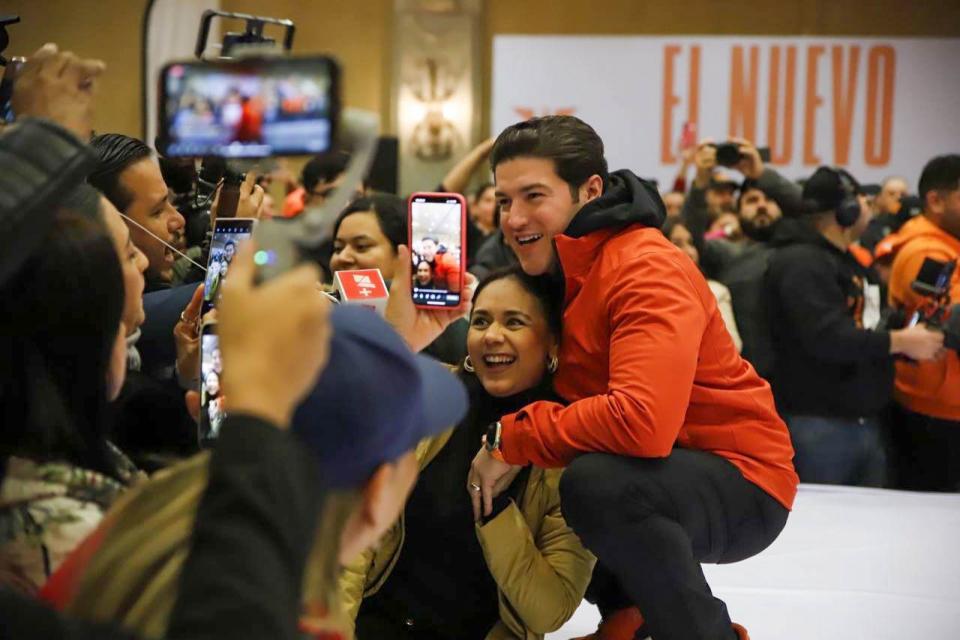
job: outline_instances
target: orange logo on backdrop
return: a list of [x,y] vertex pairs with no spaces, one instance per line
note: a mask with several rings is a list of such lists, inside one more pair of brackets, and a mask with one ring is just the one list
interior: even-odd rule
[[[525,107],[515,107],[514,110],[520,118],[520,121],[525,121],[533,118],[538,115],[533,108]],[[553,110],[544,107],[541,111],[540,115],[571,115],[575,114],[576,110],[575,108],[560,108]]]
[[[816,149],[817,127],[816,114],[823,105],[825,96],[817,94],[818,77],[828,46],[813,44],[803,47],[772,45],[763,49],[759,46],[733,46],[731,52],[728,137],[743,137],[757,142],[757,113],[762,97],[758,90],[759,60],[763,53],[769,57],[769,73],[766,99],[767,117],[766,144],[770,147],[772,164],[790,164],[794,158],[794,116],[797,83],[803,81],[802,163],[813,167],[824,162]],[[865,104],[865,126],[862,147],[856,147],[867,165],[880,167],[889,164],[891,150],[896,53],[890,45],[869,46],[866,53],[866,100],[857,100],[858,75],[861,71],[862,47],[858,45],[829,46],[831,80],[832,126],[834,157],[827,164],[843,165],[848,163],[851,151],[854,104]],[[661,162],[665,164],[677,163],[674,148],[673,115],[682,100],[676,94],[677,59],[684,53],[680,45],[665,45],[664,50],[664,77],[661,131]],[[701,47],[693,44],[689,48],[686,68],[688,87],[685,121],[698,122]],[[806,78],[798,78],[797,67],[798,48],[806,55]]]

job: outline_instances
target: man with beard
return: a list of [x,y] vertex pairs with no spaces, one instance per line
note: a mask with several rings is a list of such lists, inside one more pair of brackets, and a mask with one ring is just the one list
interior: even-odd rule
[[153,151],[141,141],[121,134],[103,134],[93,138],[91,145],[100,163],[88,179],[125,217],[134,243],[148,257],[149,265],[146,272],[147,292],[170,288],[173,277],[176,255],[168,246],[172,246],[181,251],[185,249],[185,219],[172,205],[171,193],[161,174],[160,167]]
[[[801,210],[802,188],[764,164],[756,147],[747,140],[737,139],[742,159],[734,168],[745,176],[737,205],[744,241],[735,246],[727,240],[719,239],[703,240],[709,215],[704,198],[695,196],[696,185],[684,207],[684,216],[696,242],[701,243],[701,260],[705,271],[731,291],[734,314],[743,343],[742,356],[750,362],[762,377],[768,378],[772,372],[773,354],[765,310],[763,278],[771,251],[770,242],[785,210],[789,213]],[[700,143],[696,158],[698,182],[716,165],[716,150],[708,139]]]

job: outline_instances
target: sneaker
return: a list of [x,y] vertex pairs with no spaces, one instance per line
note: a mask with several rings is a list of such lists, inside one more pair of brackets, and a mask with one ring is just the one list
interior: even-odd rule
[[635,640],[636,633],[643,626],[644,620],[638,608],[631,607],[618,610],[602,620],[596,632],[589,635],[573,639],[571,640]]

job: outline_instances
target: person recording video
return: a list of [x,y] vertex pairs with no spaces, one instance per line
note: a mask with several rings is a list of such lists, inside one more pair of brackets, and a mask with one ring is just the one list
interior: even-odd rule
[[[897,362],[894,394],[902,420],[894,434],[897,456],[898,487],[914,490],[960,491],[960,356],[955,348],[946,351],[941,359],[924,362]],[[889,303],[908,317],[930,303],[912,287],[926,258],[932,258],[945,265],[960,260],[960,154],[933,157],[924,167],[919,180],[918,192],[923,204],[923,214],[905,223],[899,231],[882,242],[889,245],[888,257],[893,259],[889,289]],[[960,300],[960,270],[955,270],[950,280],[944,283],[951,308],[950,321],[953,327],[960,326],[955,318]]]
[[[380,543],[347,569],[340,582],[350,619],[356,618],[357,640],[421,637],[442,638],[539,637],[562,626],[573,615],[583,596],[595,561],[565,523],[560,510],[559,471],[533,468],[518,476],[497,500],[493,513],[475,521],[470,504],[463,499],[462,486],[449,480],[465,475],[487,424],[504,413],[520,408],[534,399],[557,399],[551,388],[560,331],[560,303],[548,279],[529,276],[518,268],[493,273],[476,287],[467,337],[468,354],[459,366],[458,375],[470,394],[470,412],[456,428],[419,444],[416,452],[421,475],[402,516]],[[530,569],[517,573],[520,564]]]

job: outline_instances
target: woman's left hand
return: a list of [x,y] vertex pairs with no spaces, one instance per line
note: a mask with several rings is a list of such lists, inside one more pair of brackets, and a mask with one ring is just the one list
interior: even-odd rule
[[181,319],[174,327],[174,335],[176,347],[176,372],[178,380],[183,388],[189,388],[193,386],[194,381],[198,379],[200,367],[200,338],[198,330],[200,322],[200,313],[204,290],[204,286],[200,284],[195,291],[190,301],[181,315]]
[[472,501],[475,521],[480,521],[482,516],[490,516],[493,509],[493,499],[507,489],[519,473],[523,467],[502,462],[492,457],[482,446],[478,453],[473,460],[467,481],[467,489]]

